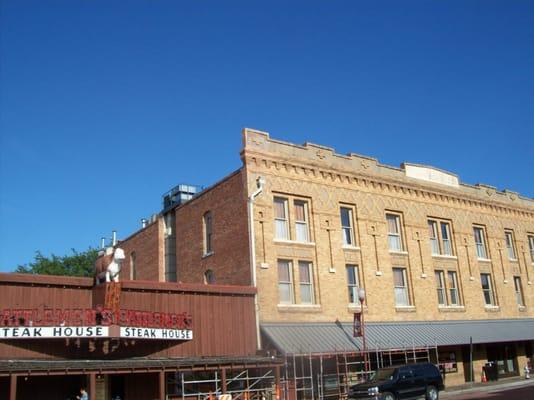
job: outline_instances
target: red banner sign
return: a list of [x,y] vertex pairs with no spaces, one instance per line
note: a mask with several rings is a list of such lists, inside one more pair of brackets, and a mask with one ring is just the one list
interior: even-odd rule
[[30,327],[69,326],[73,327],[78,326],[107,326],[114,325],[134,327],[170,329],[192,329],[192,316],[186,312],[180,313],[171,313],[131,310],[119,310],[118,312],[98,306],[94,309],[49,309],[45,308],[31,309],[5,309],[0,312],[0,326],[11,327]]

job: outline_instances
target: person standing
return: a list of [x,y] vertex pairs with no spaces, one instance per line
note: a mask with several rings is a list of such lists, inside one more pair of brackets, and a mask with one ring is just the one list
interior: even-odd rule
[[80,396],[76,396],[77,399],[80,400],[89,400],[89,396],[87,392],[83,386],[80,390]]

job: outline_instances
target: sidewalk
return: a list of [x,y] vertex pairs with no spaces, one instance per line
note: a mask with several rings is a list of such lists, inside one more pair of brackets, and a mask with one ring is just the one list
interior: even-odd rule
[[526,379],[522,376],[520,377],[504,378],[497,381],[491,381],[484,383],[479,382],[451,387],[440,393],[440,397],[445,398],[452,398],[460,393],[479,392],[485,392],[502,389],[530,385],[534,385],[534,378]]

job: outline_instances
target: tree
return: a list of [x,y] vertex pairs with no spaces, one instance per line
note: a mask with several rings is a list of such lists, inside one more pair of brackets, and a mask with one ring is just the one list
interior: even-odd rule
[[56,275],[83,276],[88,277],[94,276],[94,265],[98,254],[98,250],[90,247],[89,249],[83,252],[79,252],[72,248],[72,255],[58,256],[53,254],[49,257],[44,256],[40,251],[36,251],[33,262],[23,265],[19,265],[14,272],[21,273]]

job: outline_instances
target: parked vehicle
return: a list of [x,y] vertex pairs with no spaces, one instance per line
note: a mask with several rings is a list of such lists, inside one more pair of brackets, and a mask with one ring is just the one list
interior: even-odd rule
[[368,382],[351,386],[347,395],[349,399],[369,399],[392,400],[417,399],[423,397],[427,400],[437,400],[439,397],[439,391],[444,389],[443,380],[439,370],[436,366],[430,363],[420,363],[416,364],[408,364],[395,367],[391,367],[377,370],[376,372]]

